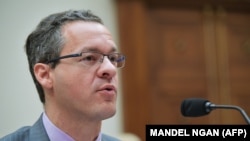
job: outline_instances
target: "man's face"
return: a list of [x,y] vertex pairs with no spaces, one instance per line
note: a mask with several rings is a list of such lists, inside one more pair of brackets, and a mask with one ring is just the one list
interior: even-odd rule
[[[118,82],[117,77],[117,69],[105,56],[102,63],[98,61],[98,65],[92,66],[88,66],[84,65],[83,60],[79,57],[72,57],[74,58],[61,59],[57,66],[50,73],[52,77],[53,81],[53,99],[59,111],[63,111],[70,114],[87,119],[98,120],[102,120],[110,117],[114,115],[116,110],[116,103]],[[65,44],[60,55],[61,56],[83,52],[89,51],[93,51],[105,54],[108,54],[116,51],[116,46],[109,31],[102,25],[97,23],[89,22],[78,21],[76,22],[68,23],[63,27],[62,32],[65,39]]]

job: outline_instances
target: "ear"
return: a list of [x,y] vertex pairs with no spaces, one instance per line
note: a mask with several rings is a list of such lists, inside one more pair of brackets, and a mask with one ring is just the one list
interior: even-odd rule
[[50,74],[50,67],[47,65],[42,63],[39,63],[35,64],[35,65],[33,69],[34,69],[34,74],[37,80],[43,87],[47,88],[51,88],[52,86],[52,78]]

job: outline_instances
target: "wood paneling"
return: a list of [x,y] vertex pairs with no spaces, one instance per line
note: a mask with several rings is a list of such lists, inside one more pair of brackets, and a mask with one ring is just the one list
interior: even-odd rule
[[226,110],[215,110],[207,116],[196,118],[183,117],[180,112],[180,107],[181,103],[185,98],[194,97],[199,97],[206,98],[216,104],[228,104],[237,105],[244,108],[250,114],[249,98],[250,100],[250,42],[250,3],[246,1],[237,2],[232,0],[222,1],[205,0],[194,3],[181,0],[174,1],[168,0],[163,1],[157,0],[117,0],[120,40],[121,50],[127,57],[126,66],[122,71],[122,77],[123,83],[124,131],[136,134],[143,140],[145,140],[145,124],[245,124],[244,120],[238,111]]

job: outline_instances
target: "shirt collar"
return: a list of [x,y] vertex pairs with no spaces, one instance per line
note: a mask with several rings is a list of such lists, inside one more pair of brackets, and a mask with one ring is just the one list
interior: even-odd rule
[[[75,140],[66,133],[57,127],[50,121],[45,112],[43,114],[42,120],[43,118],[43,123],[46,131],[49,137],[50,141],[73,141]],[[97,141],[101,141],[101,132],[98,136],[99,137],[95,140]]]

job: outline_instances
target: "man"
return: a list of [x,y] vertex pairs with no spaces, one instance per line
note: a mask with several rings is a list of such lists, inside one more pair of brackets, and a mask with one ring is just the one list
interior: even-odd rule
[[117,48],[108,29],[103,24],[101,19],[90,11],[80,10],[77,11],[69,10],[64,12],[52,14],[42,20],[35,30],[29,35],[26,41],[25,48],[29,64],[29,68],[38,92],[41,101],[44,107],[44,111],[36,123],[32,126],[26,126],[0,139],[0,141],[78,141],[117,141],[118,139],[101,133],[101,125],[102,121],[113,116],[116,111],[116,105],[118,81],[117,69],[123,67],[125,63],[125,56],[117,52]]

